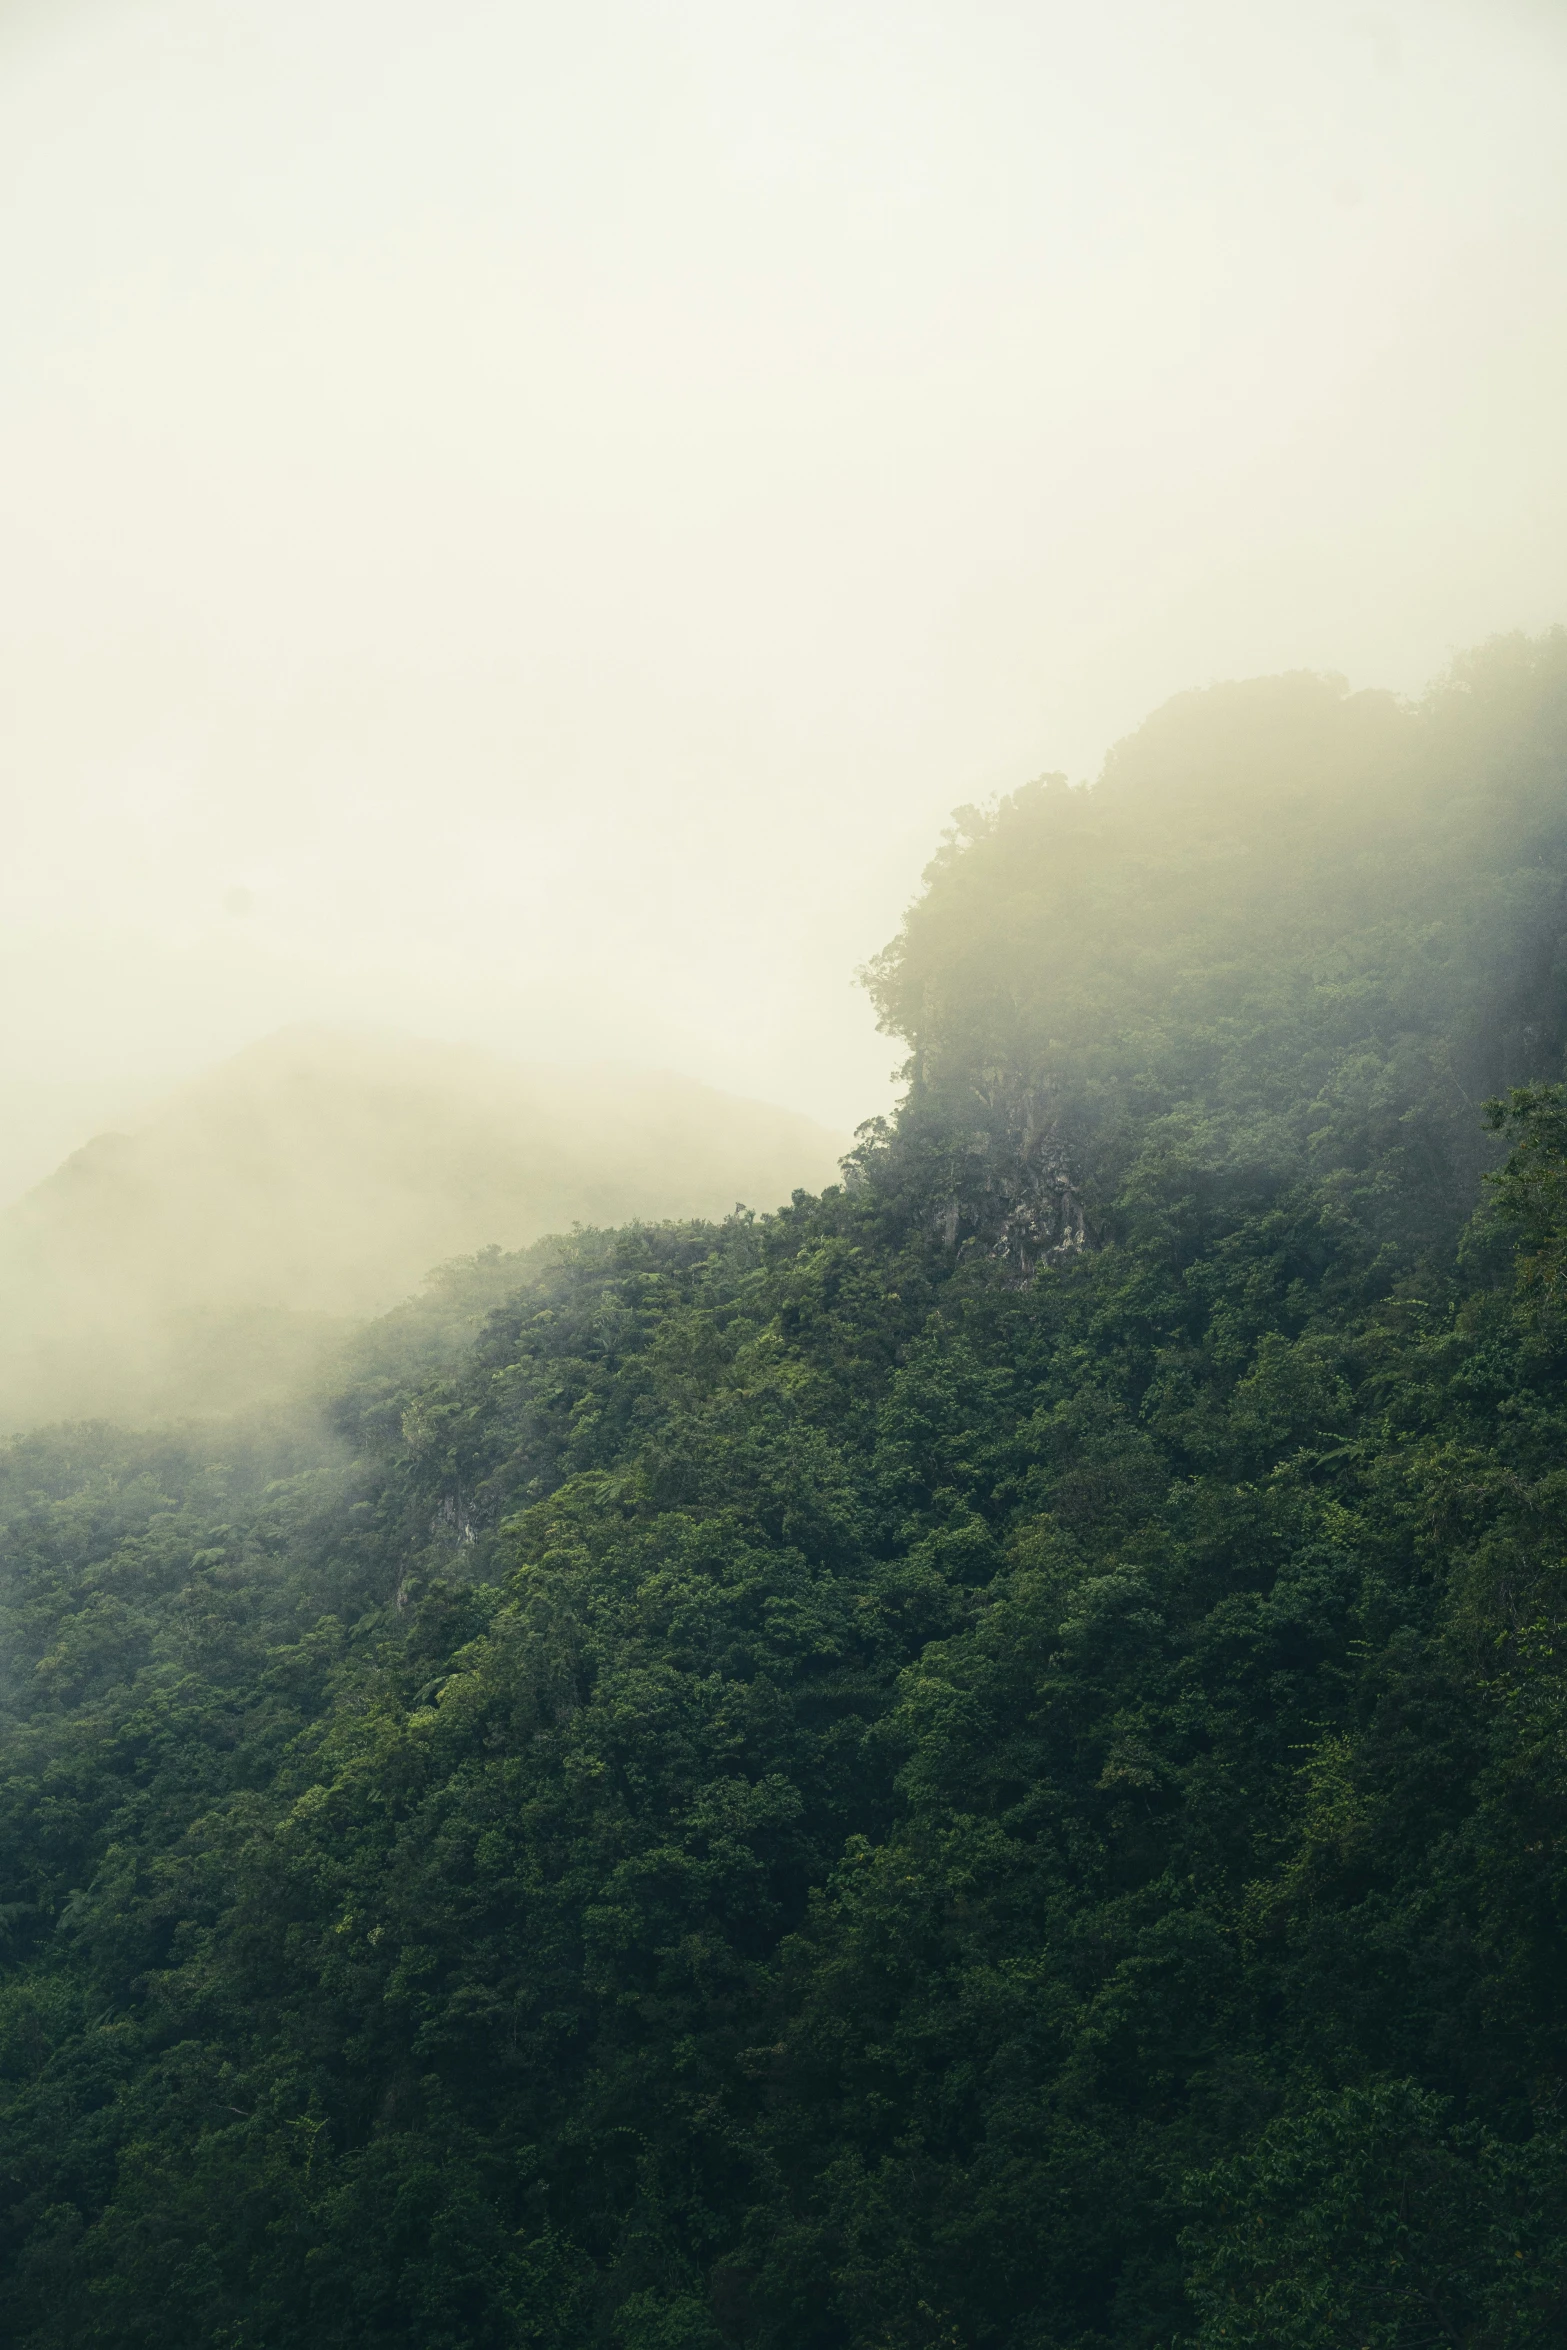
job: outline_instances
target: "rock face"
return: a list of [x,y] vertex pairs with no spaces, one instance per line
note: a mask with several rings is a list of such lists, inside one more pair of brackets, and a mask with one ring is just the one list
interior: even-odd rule
[[991,1253],[1005,1261],[1020,1283],[1028,1280],[1040,1265],[1053,1265],[1094,1246],[1081,1198],[1068,1173],[1045,1168],[1036,1173],[1029,1187],[1004,1216]]
[[1025,1285],[1040,1267],[1060,1263],[1096,1245],[1064,1134],[1047,1101],[1031,1091],[997,1099],[990,1124],[974,1128],[952,1158],[952,1179],[934,1214],[935,1227],[949,1250],[970,1246],[1000,1261],[1014,1284]]

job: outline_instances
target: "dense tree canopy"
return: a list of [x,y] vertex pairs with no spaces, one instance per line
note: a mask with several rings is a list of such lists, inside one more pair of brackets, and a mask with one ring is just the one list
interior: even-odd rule
[[1567,1650],[1567,1093],[1567,642],[1477,655],[1416,710],[1305,678],[1187,697],[1117,753],[1092,794],[1046,782],[961,825],[872,984],[915,1059],[900,1121],[865,1133],[840,1187],[767,1218],[584,1234],[529,1259],[470,1268],[368,1340],[322,1435],[310,1417],[148,1438],[74,1427],[21,1439],[4,1459],[0,2238],[12,2338],[31,2346],[638,2350],[1352,2350],[1543,2350],[1567,2332]]

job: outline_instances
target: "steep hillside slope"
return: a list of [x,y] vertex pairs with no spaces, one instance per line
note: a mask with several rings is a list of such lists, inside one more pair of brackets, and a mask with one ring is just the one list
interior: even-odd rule
[[1006,1209],[1070,1184],[1086,1203],[1112,1195],[1134,1155],[1152,1150],[1189,1156],[1217,1181],[1311,1181],[1398,1263],[1451,1238],[1471,1209],[1486,1151],[1477,1107],[1489,1092],[1558,1066],[1567,1004],[1567,818],[1563,806],[1563,639],[1504,641],[1461,663],[1418,709],[1309,675],[1226,686],[1178,698],[1112,754],[1099,787],[1087,794],[1046,778],[989,812],[963,811],[902,931],[869,973],[885,1023],[914,1046],[906,1146],[917,1129],[956,1154],[944,1176],[926,1168],[964,1235],[998,1237]]
[[864,1141],[844,1184],[767,1216],[592,1233],[534,1260],[467,1348],[441,1316],[371,1333],[340,1384],[335,1454],[263,1425],[162,1439],[63,1429],[18,1442],[0,1480],[1,2266],[11,2331],[30,2350],[361,2350],[720,2350],[1548,2350],[1567,2330],[1567,1116],[1556,971],[1567,879],[1567,639],[1495,649],[1413,713],[1295,680],[1197,697],[1158,717],[1083,800],[1037,791],[965,827],[875,981],[916,1058],[909,1109]]
[[432,1043],[295,1030],[255,1046],[186,1091],[137,1134],[99,1137],[0,1220],[0,1420],[12,1426],[103,1411],[145,1420],[170,1411],[225,1409],[280,1389],[338,1342],[341,1322],[389,1308],[433,1265],[492,1243],[507,1251],[574,1224],[727,1213],[740,1199],[763,1209],[836,1173],[838,1142],[806,1118],[670,1076],[606,1069],[573,1074]]

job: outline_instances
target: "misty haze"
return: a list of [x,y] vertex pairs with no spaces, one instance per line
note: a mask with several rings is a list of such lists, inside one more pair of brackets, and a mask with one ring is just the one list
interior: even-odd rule
[[510,1251],[576,1224],[725,1214],[748,1201],[765,1208],[835,1178],[841,1143],[803,1117],[636,1070],[525,1068],[470,1049],[299,1029],[256,1045],[174,1099],[135,1133],[98,1136],[0,1218],[0,1412],[14,1427],[45,1418],[209,1413],[285,1392],[354,1320],[398,1304],[433,1266],[488,1247]]
[[1550,2350],[1567,2325],[1567,23],[1558,0],[1103,0],[728,0],[461,0],[8,0],[0,27],[0,2301],[17,2350]]

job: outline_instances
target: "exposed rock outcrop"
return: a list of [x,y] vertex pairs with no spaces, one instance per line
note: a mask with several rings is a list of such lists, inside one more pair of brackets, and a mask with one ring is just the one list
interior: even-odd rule
[[949,1250],[970,1246],[1002,1262],[1014,1283],[1025,1284],[1040,1267],[1061,1263],[1095,1246],[1096,1240],[1059,1124],[1036,1096],[997,1101],[992,1123],[973,1129],[953,1168],[954,1182],[933,1213],[936,1228]]

